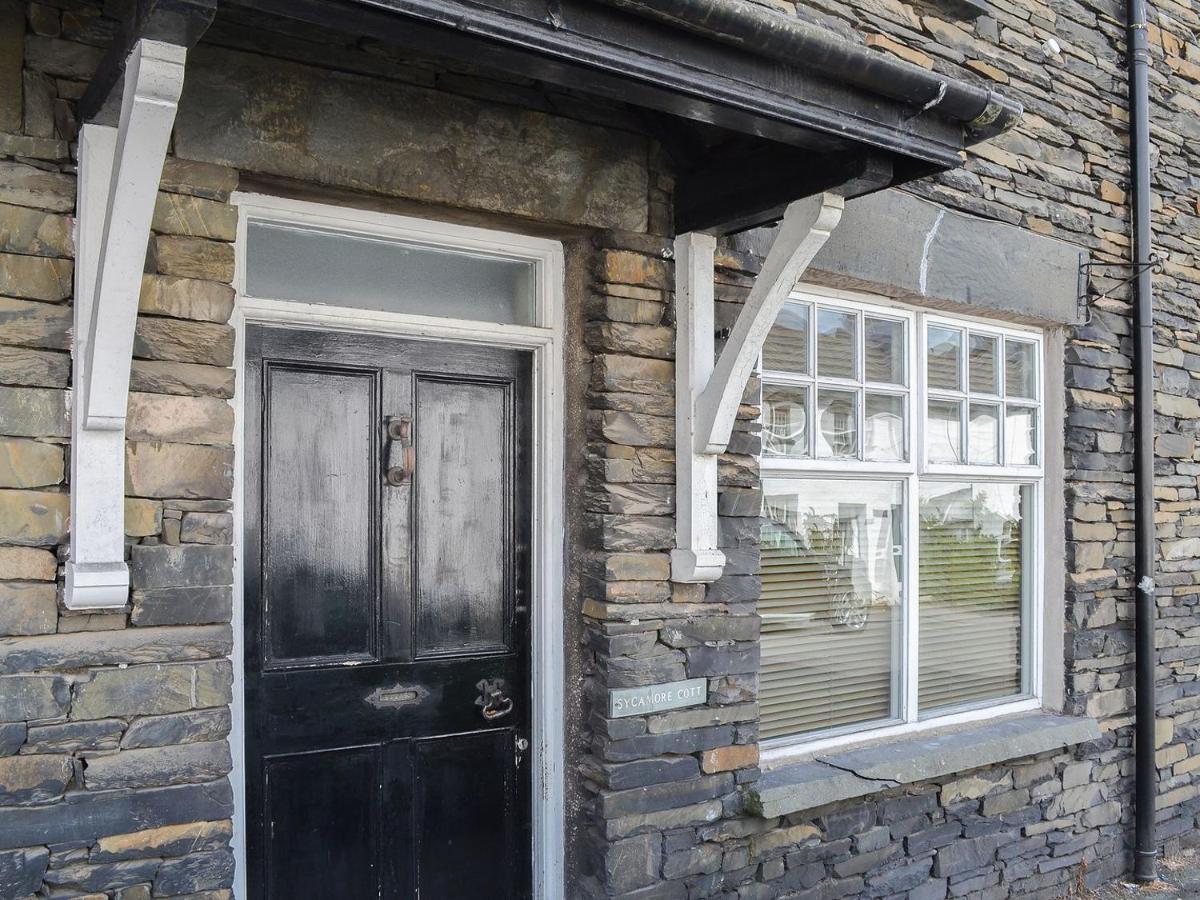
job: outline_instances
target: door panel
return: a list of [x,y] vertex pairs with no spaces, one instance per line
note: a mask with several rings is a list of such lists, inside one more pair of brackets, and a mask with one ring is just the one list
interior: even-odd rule
[[512,886],[504,881],[510,876],[503,862],[513,854],[515,810],[509,808],[513,775],[512,730],[504,729],[465,737],[439,738],[415,742],[415,808],[421,839],[418,865],[420,896],[431,898],[468,898],[480,896],[508,896]]
[[375,572],[372,534],[377,376],[371,372],[333,372],[289,366],[268,367],[266,429],[270,437],[263,469],[267,502],[264,517],[264,621],[268,635],[268,666],[303,663],[311,659],[373,659]]
[[270,897],[314,897],[313,886],[324,884],[344,886],[346,897],[376,897],[376,853],[371,841],[377,829],[379,798],[378,793],[379,747],[362,747],[267,758],[264,762],[267,820],[271,825],[267,878]]
[[522,897],[530,890],[529,764],[516,765],[515,741],[529,738],[528,612],[530,359],[521,351],[253,326],[247,329],[246,425],[245,670],[249,888],[254,899],[327,895],[341,898]]
[[506,650],[511,588],[507,562],[512,495],[510,451],[511,385],[503,383],[475,383],[418,376],[415,386],[416,427],[419,437],[415,464],[420,477],[416,507],[416,564],[419,575],[416,602],[415,653],[419,655]]

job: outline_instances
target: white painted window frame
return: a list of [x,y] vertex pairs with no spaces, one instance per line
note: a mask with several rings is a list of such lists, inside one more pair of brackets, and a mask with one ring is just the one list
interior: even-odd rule
[[[232,404],[235,411],[235,573],[232,665],[234,670],[232,747],[235,806],[233,842],[236,862],[235,897],[246,897],[243,596],[244,386],[246,325],[259,324],[469,343],[531,351],[533,359],[533,572],[531,673],[533,708],[531,739],[534,897],[549,900],[564,896],[565,817],[564,806],[564,693],[565,679],[563,634],[564,496],[564,420],[563,403],[564,255],[561,243],[548,239],[371,211],[241,192],[231,198],[239,211],[236,257],[234,326],[237,385]],[[426,245],[446,250],[527,260],[536,266],[535,325],[528,326],[392,313],[250,296],[245,294],[247,227],[250,220],[305,226]]]
[[[759,456],[763,478],[886,480],[904,484],[905,599],[897,638],[901,655],[897,674],[897,717],[886,720],[799,735],[770,738],[760,743],[762,762],[769,768],[836,748],[1041,709],[1044,695],[1045,573],[1045,463],[1046,349],[1043,329],[978,317],[934,312],[884,297],[851,291],[801,285],[787,299],[905,320],[907,324],[907,421],[908,460],[895,462]],[[1032,493],[1026,545],[1027,560],[1022,649],[1025,689],[1012,697],[966,704],[924,718],[918,715],[918,579],[919,487],[922,482],[963,481],[1030,484]],[[1038,411],[1036,466],[927,464],[923,435],[929,391],[926,387],[926,329],[930,323],[1029,341],[1035,345],[1036,407]],[[815,385],[834,381],[816,376],[816,314],[810,316],[809,341],[811,376],[792,377],[763,372],[763,384],[811,384],[810,432],[815,431]],[[860,401],[859,446],[866,439]],[[1001,376],[999,400],[1003,422],[1003,372]],[[809,447],[816,447],[815,435],[809,434]],[[998,364],[1004,369],[1003,343]],[[999,438],[1004,453],[1003,423]]]

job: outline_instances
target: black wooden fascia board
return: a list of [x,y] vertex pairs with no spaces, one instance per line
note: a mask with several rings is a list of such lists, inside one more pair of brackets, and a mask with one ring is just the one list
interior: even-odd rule
[[768,146],[757,152],[713,155],[700,170],[678,174],[675,187],[675,232],[706,231],[721,235],[734,234],[780,220],[789,202],[830,190],[848,199],[883,189],[896,182],[891,156],[867,149],[833,154],[811,154],[778,145]]

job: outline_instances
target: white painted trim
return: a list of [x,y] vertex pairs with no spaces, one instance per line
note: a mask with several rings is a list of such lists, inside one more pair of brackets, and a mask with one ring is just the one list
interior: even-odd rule
[[68,609],[122,608],[128,602],[129,574],[124,555],[125,424],[133,344],[143,269],[157,192],[184,77],[185,48],[171,44],[140,39],[127,59],[119,127],[85,124],[81,130],[77,219],[78,256],[75,274],[72,416],[70,557],[66,567],[64,603]]
[[[534,896],[542,900],[565,897],[564,704],[565,680],[563,621],[564,543],[564,371],[563,362],[564,258],[562,245],[555,241],[407,217],[242,193],[232,197],[239,210],[235,285],[238,295],[235,311],[237,384],[235,396],[235,542],[233,730],[230,739],[233,756],[235,896],[246,897],[243,641],[243,552],[242,513],[245,418],[244,403],[245,328],[248,323],[285,324],[294,327],[393,335],[527,349],[533,354],[534,438],[532,675],[533,855]],[[438,247],[528,259],[537,265],[537,321],[532,327],[404,315],[245,296],[246,225],[253,218],[429,243]]]
[[797,281],[840,220],[845,201],[839,195],[825,193],[789,203],[758,276],[719,357],[714,361],[714,238],[693,232],[675,238],[676,314],[676,546],[671,555],[671,580],[685,583],[712,582],[720,578],[727,560],[719,548],[717,457],[727,448],[746,385],[759,359],[763,343],[783,303],[796,287]]

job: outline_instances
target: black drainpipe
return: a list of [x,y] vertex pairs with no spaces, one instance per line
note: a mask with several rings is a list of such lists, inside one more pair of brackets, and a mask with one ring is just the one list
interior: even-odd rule
[[1156,881],[1157,843],[1155,833],[1157,778],[1155,755],[1156,721],[1155,677],[1156,662],[1155,617],[1154,427],[1153,302],[1151,275],[1151,219],[1149,110],[1148,87],[1149,56],[1145,0],[1127,0],[1127,54],[1130,113],[1130,146],[1132,173],[1132,232],[1135,296],[1134,403],[1135,423],[1136,629],[1135,824],[1134,879],[1139,882]]

